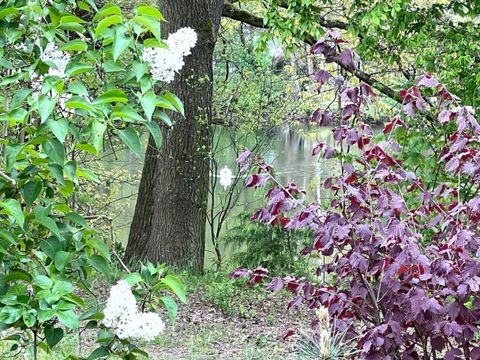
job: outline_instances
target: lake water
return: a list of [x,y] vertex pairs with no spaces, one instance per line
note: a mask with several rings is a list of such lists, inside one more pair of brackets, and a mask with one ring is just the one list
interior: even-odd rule
[[[306,200],[325,201],[329,199],[330,193],[324,190],[322,185],[325,179],[338,171],[335,161],[320,159],[311,156],[312,149],[318,142],[333,144],[332,132],[330,128],[310,127],[303,125],[286,125],[265,135],[254,137],[265,142],[262,146],[264,159],[274,166],[276,179],[283,184],[294,182],[301,188],[307,191]],[[103,167],[108,170],[120,170],[133,178],[127,183],[113,185],[107,189],[116,200],[109,210],[115,214],[113,224],[119,241],[126,244],[130,225],[134,211],[139,177],[143,166],[142,162],[126,149],[107,156],[101,162]],[[263,204],[263,191],[248,189],[239,186],[239,192],[235,207],[228,216],[221,231],[226,231],[236,223],[236,215],[245,212],[252,213]],[[219,176],[218,171],[226,166],[235,172],[237,168],[235,161],[236,154],[229,145],[223,132],[215,154],[218,172],[210,176]],[[210,233],[207,224],[206,267],[210,266],[215,256],[213,250]],[[221,203],[228,191],[219,185],[214,189],[215,204]],[[222,249],[223,255],[227,257],[235,249]],[[217,137],[222,132],[229,131],[217,129]],[[221,210],[217,207],[213,213]]]

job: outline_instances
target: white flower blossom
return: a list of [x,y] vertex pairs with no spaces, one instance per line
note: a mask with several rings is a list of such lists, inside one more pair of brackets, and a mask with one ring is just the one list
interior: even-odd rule
[[233,180],[232,180],[234,176],[233,175],[232,170],[230,170],[226,165],[224,168],[220,170],[220,181],[219,179],[220,184],[226,188],[232,184]]
[[48,76],[58,76],[62,78],[66,77],[65,70],[70,61],[70,55],[58,49],[57,45],[53,42],[49,42],[42,53],[40,57],[43,62],[47,62],[54,65],[53,69],[51,66],[49,69]]
[[165,42],[168,48],[144,48],[142,55],[142,59],[150,66],[150,72],[153,79],[159,81],[163,81],[168,83],[174,80],[175,74],[179,72],[184,66],[184,57],[191,54],[191,50],[195,45],[197,41],[197,34],[192,28],[182,28],[170,35]]
[[164,331],[165,325],[158,314],[150,312],[144,313],[139,311],[137,305],[135,298],[128,283],[121,279],[116,285],[111,288],[110,293],[104,312],[103,324],[112,329],[117,336],[121,339],[136,339],[148,341],[152,340],[157,337],[160,333]]

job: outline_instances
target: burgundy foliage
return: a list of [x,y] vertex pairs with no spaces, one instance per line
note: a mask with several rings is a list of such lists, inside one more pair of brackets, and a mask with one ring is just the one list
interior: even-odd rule
[[[437,126],[452,129],[440,156],[442,165],[452,176],[452,180],[430,191],[425,188],[423,181],[397,159],[400,146],[389,136],[398,127],[406,127],[408,123],[397,116],[385,125],[384,132],[386,139],[380,143],[374,143],[372,129],[361,121],[363,104],[375,93],[365,83],[352,88],[341,85],[342,123],[332,131],[337,150],[319,143],[311,154],[330,158],[340,149],[358,148],[358,160],[351,164],[342,162],[341,175],[326,180],[324,184],[334,195],[329,208],[325,210],[318,203],[304,204],[298,200],[301,190],[293,184],[282,186],[275,182],[266,195],[267,205],[252,216],[254,220],[267,224],[280,224],[285,230],[308,229],[313,233],[312,243],[301,252],[304,256],[314,252],[326,256],[327,262],[316,270],[317,275],[325,274],[332,280],[327,284],[310,282],[290,276],[284,278],[270,277],[266,269],[260,268],[254,270],[240,269],[232,273],[232,277],[248,277],[249,285],[267,280],[266,288],[274,292],[286,287],[295,294],[287,307],[292,310],[302,304],[312,308],[327,306],[338,330],[346,330],[350,336],[357,337],[362,359],[480,359],[480,346],[478,340],[480,321],[480,230],[480,195],[464,201],[460,196],[460,178],[469,180],[468,186],[480,186],[480,127],[471,108],[462,106],[457,97],[447,91],[439,81],[430,75],[423,75],[415,86],[401,92],[404,116],[417,116],[429,110],[430,104],[422,94],[423,89],[437,98],[435,102],[439,113]],[[244,151],[237,160],[243,169],[250,167],[256,170],[246,181],[246,186],[262,186],[271,177],[270,168],[262,159]],[[331,33],[312,47],[312,53],[325,55],[326,59],[337,56],[336,44],[341,40],[337,33]],[[350,67],[350,54],[341,53],[341,62]],[[319,123],[325,113],[319,110],[314,117]]]

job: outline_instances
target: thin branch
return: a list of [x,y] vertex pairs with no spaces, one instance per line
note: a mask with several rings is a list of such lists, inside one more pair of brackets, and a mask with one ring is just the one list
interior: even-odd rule
[[[367,84],[378,90],[383,94],[399,103],[402,103],[399,93],[376,79],[371,75],[357,69],[353,70],[349,67],[347,67],[337,59],[333,60],[345,70]],[[255,27],[264,28],[268,28],[265,24],[262,18],[243,10],[238,9],[229,3],[225,3],[222,16],[248,24]],[[346,29],[348,28],[348,24],[342,22],[321,20],[319,25],[329,28],[337,28]],[[312,36],[307,35],[304,40],[307,44],[312,45],[316,44],[317,39]]]
[[12,184],[14,186],[16,186],[16,181],[12,178],[2,171],[0,169],[0,177],[4,178],[6,180]]

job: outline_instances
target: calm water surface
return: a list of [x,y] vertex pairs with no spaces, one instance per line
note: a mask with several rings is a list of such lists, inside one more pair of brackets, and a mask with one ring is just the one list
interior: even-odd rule
[[[277,129],[268,136],[268,141],[265,145],[263,155],[267,162],[273,164],[277,180],[283,184],[294,182],[301,188],[307,191],[307,201],[315,200],[324,201],[329,198],[329,193],[323,189],[322,185],[325,179],[338,171],[338,164],[333,160],[318,159],[311,156],[312,149],[318,142],[333,144],[332,133],[329,128],[309,128],[305,126],[297,126],[289,125]],[[114,214],[114,226],[116,230],[117,239],[126,245],[131,220],[133,216],[138,188],[138,181],[109,188],[115,201],[111,210]],[[228,231],[236,222],[235,215],[244,212],[252,213],[263,204],[263,192],[245,188],[240,195],[235,208],[226,220],[223,231]],[[144,164],[130,152],[126,150],[116,153],[116,158],[112,155],[106,156],[102,162],[102,166],[109,170],[122,169],[132,174],[140,174]],[[233,150],[227,146],[219,146],[220,151],[215,156],[219,170],[226,166],[235,171],[236,167],[235,160],[236,156]],[[206,266],[209,266],[214,255],[210,237],[210,233],[207,228]],[[219,203],[227,192],[221,185],[215,189],[215,203]],[[224,249],[225,257],[235,249]],[[218,176],[218,174],[211,174],[211,176]]]

